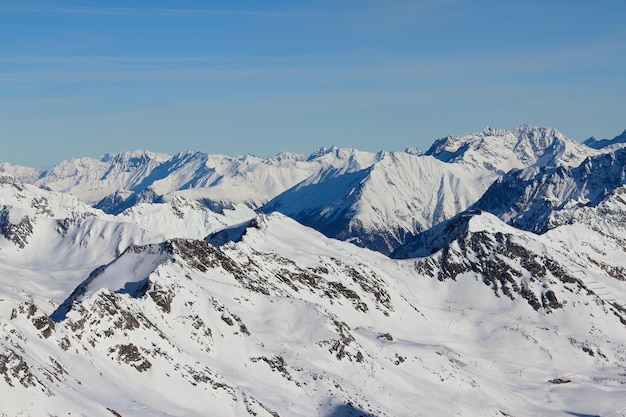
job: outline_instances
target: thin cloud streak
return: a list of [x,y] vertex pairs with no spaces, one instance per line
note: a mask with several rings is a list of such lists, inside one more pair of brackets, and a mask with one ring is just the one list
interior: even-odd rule
[[309,62],[313,60],[346,58],[346,54],[332,56],[328,55],[323,56],[317,55],[284,56],[260,56],[251,55],[239,56],[235,55],[183,56],[166,55],[136,56],[111,55],[89,56],[31,55],[22,55],[0,56],[0,62],[12,64],[31,64],[40,65],[51,64],[60,65],[111,64],[170,64],[201,63],[231,65],[231,66],[240,65],[279,64],[284,65],[296,62]]
[[266,16],[270,17],[275,16],[285,16],[294,15],[294,12],[259,10],[208,9],[163,8],[124,8],[114,7],[110,8],[98,7],[40,7],[36,6],[30,7],[6,7],[0,7],[0,12],[24,14],[55,14],[78,15],[103,15],[126,16],[189,16],[193,17],[204,16]]
[[[397,77],[404,77],[414,81],[420,81],[414,77],[457,75],[485,77],[491,73],[500,77],[540,73],[568,73],[580,71],[624,68],[624,61],[616,58],[612,61],[605,58],[613,55],[612,44],[595,45],[591,44],[558,51],[534,51],[524,54],[512,53],[507,56],[484,55],[441,59],[407,59],[396,61],[394,56],[358,56],[345,60],[338,56],[307,56],[286,58],[191,56],[154,56],[140,57],[106,56],[78,57],[28,56],[3,57],[0,62],[40,64],[54,64],[71,66],[72,70],[53,70],[46,67],[40,70],[0,72],[0,84],[12,85],[38,83],[59,84],[83,82],[168,81],[198,82],[219,79],[235,79],[244,78],[250,81],[284,77],[304,77],[310,80],[325,80],[329,82],[353,82],[372,79],[398,81]],[[112,64],[113,68],[102,68],[102,64]]]

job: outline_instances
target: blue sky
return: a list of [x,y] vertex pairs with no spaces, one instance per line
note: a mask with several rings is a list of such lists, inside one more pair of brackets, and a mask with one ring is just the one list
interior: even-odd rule
[[426,149],[437,137],[479,131],[488,126],[512,129],[523,123],[556,128],[572,139],[581,140],[593,135],[611,139],[626,128],[626,1],[616,1],[515,1],[447,0],[237,1],[146,0],[126,1],[0,1],[0,160],[14,164],[48,167],[64,159],[137,149],[145,149],[172,154],[188,149],[233,155],[247,153],[269,156],[284,150],[308,154],[322,146],[334,145],[372,151],[402,150],[410,146]]

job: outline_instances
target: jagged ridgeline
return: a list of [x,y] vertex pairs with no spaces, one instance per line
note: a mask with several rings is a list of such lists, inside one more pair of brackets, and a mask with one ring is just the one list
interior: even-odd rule
[[269,158],[185,152],[174,156],[141,151],[64,161],[47,171],[2,163],[0,175],[0,415],[189,416],[483,416],[621,415],[626,409],[626,198],[624,136],[576,143],[553,129],[523,126],[511,131],[488,128],[479,133],[438,139],[428,151],[370,152],[325,147],[309,156],[285,153]]

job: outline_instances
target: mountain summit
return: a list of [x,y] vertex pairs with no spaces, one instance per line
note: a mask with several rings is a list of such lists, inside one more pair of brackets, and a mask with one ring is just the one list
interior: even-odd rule
[[441,138],[427,151],[365,153],[354,149],[323,148],[308,156],[283,152],[271,158],[183,152],[174,156],[138,151],[65,161],[48,171],[3,164],[0,171],[0,415],[189,416],[468,416],[611,416],[626,413],[626,151],[619,141],[603,146],[575,143],[553,129],[523,126],[511,131],[489,128],[475,134]]

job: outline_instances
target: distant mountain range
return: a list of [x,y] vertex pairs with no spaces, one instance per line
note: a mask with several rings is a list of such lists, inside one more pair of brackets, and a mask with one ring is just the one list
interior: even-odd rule
[[471,135],[440,138],[426,151],[368,153],[353,149],[323,148],[310,155],[283,153],[271,158],[185,152],[174,156],[140,151],[63,161],[49,170],[0,164],[0,415],[187,416],[568,416],[619,416],[626,410],[626,136],[578,143],[549,128],[521,126],[512,131],[489,128]]

